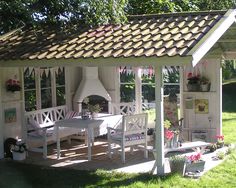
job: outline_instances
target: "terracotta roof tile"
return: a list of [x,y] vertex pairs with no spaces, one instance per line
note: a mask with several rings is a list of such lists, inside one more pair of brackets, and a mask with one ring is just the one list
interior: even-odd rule
[[105,25],[90,29],[67,30],[63,31],[56,29],[49,28],[35,29],[26,27],[6,37],[0,37],[0,59],[59,59],[82,58],[133,57],[138,57],[143,56],[147,57],[154,56],[158,57],[165,56],[185,56],[202,38],[224,15],[227,11],[212,11],[210,12],[174,13],[170,14],[154,15],[149,15],[131,16],[128,23],[124,25]]
[[84,52],[84,50],[79,50],[81,51],[75,52],[76,53],[72,56],[75,58],[81,57]]

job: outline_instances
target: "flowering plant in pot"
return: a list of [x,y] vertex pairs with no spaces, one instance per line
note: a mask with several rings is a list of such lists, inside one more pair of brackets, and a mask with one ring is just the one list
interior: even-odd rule
[[169,120],[165,120],[164,123],[164,129],[165,127],[164,131],[165,141],[167,147],[178,147],[179,145],[179,132],[181,132],[177,128],[173,126]]
[[188,72],[188,76],[187,78],[188,82],[187,85],[188,91],[199,91],[199,86],[200,82],[199,84],[200,79],[200,75],[194,75],[194,74],[190,72],[189,74]]
[[197,153],[186,157],[187,161],[186,159],[185,168],[185,173],[192,172],[202,172],[204,169],[205,165],[205,161],[203,159],[202,161],[201,154],[201,153]]
[[24,160],[26,158],[26,154],[27,148],[25,143],[20,141],[17,141],[15,145],[11,148],[11,151],[13,155],[13,159],[16,160]]
[[209,91],[210,90],[210,86],[211,84],[208,78],[204,76],[203,75],[200,79],[200,90],[203,91]]
[[89,103],[89,98],[87,98],[89,97],[85,98],[83,102],[87,105],[87,108],[89,112],[90,112],[92,117],[96,117],[97,115],[102,109],[99,104],[94,104],[96,105],[90,104]]
[[217,148],[222,148],[224,145],[224,135],[218,135],[216,136],[217,142],[216,141]]

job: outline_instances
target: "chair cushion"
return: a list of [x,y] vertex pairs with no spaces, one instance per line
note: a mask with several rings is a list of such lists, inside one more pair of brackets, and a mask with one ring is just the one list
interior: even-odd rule
[[[131,135],[126,135],[125,137],[125,141],[129,141],[140,140],[145,138],[144,134],[129,134]],[[122,140],[122,134],[117,133],[113,133],[115,134],[112,134],[112,138],[116,140]]]
[[74,111],[68,111],[66,114],[65,119],[70,119],[78,115],[78,112]]
[[[28,128],[28,130],[33,130],[33,131],[28,133],[28,136],[38,137],[42,137],[43,135],[43,130],[38,130],[42,128],[41,127],[39,123],[32,118],[29,118],[29,122],[27,126]],[[46,132],[46,136],[48,137],[52,135],[52,132],[48,132],[48,129]]]

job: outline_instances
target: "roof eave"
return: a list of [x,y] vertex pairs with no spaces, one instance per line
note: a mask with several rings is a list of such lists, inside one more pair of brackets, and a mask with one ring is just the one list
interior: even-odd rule
[[194,46],[188,54],[192,56],[192,66],[195,66],[207,53],[211,48],[225,32],[236,20],[235,19],[236,14],[236,10],[232,9],[226,12],[226,13],[210,31]]
[[0,60],[0,67],[23,67],[32,66],[37,67],[48,66],[46,67],[55,66],[108,66],[154,66],[152,67],[159,66],[182,66],[188,64],[190,64],[192,60],[192,56],[176,56],[168,57],[170,56],[158,57],[145,57],[141,56],[143,57],[131,57],[123,58],[125,57],[113,58],[109,57],[109,58],[93,58],[65,59],[54,59],[44,60],[46,59],[40,60],[37,59],[33,60]]

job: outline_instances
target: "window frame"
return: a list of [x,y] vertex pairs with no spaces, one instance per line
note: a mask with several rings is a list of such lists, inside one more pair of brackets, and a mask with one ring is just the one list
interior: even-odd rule
[[[64,92],[65,97],[65,101],[63,105],[66,105],[66,75],[66,71],[65,67],[30,67],[30,68],[30,69],[34,69],[35,75],[35,88],[25,89],[25,86],[24,89],[24,98],[25,110],[27,110],[26,107],[27,107],[26,104],[27,99],[25,97],[25,92],[32,90],[35,90],[36,92],[36,110],[45,109],[43,108],[42,107],[42,97],[41,93],[43,89],[50,89],[51,95],[51,107],[52,107],[60,106],[58,105],[57,104],[57,88],[60,87],[60,88],[64,87],[65,94]],[[46,69],[44,70],[45,74],[47,71],[50,75],[51,73],[50,80],[50,85],[51,86],[42,88],[41,85],[42,76],[41,75],[41,69]],[[57,85],[56,78],[56,73],[58,69],[62,69],[64,73],[64,85]],[[29,67],[26,67],[23,72],[23,78],[25,82],[25,72]],[[50,107],[46,107],[46,108],[50,108]],[[31,109],[30,111],[32,111]]]

